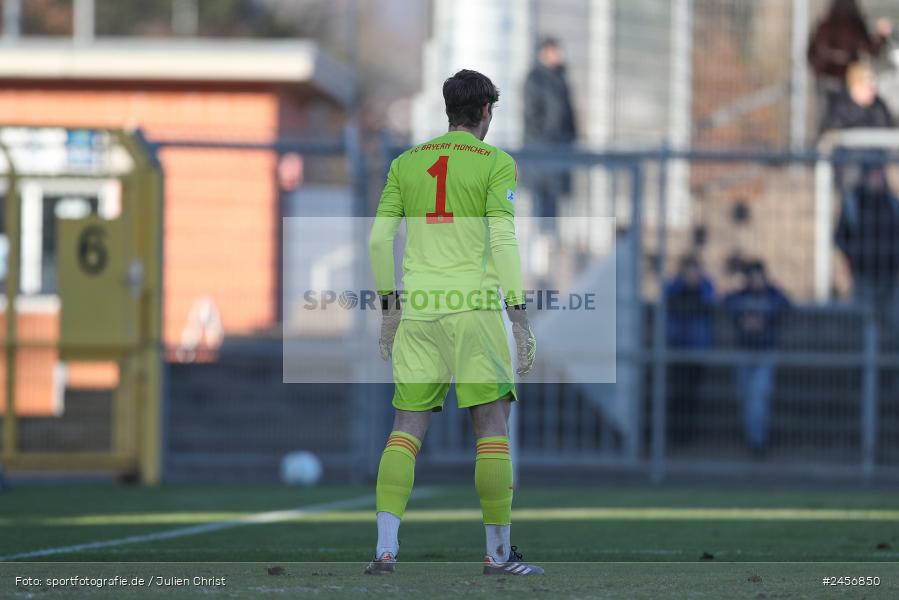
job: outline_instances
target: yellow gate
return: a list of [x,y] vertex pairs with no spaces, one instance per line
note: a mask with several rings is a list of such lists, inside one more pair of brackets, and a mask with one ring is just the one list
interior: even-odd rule
[[0,268],[5,300],[0,316],[4,344],[0,374],[2,380],[0,464],[9,472],[105,472],[157,484],[161,474],[161,324],[162,186],[158,160],[138,132],[11,126],[0,128],[0,192],[3,196],[0,241]]

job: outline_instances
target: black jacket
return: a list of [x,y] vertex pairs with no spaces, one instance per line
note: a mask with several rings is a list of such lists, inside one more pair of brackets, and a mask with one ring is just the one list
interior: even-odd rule
[[887,189],[883,194],[873,195],[866,192],[860,187],[845,196],[835,235],[835,243],[845,255],[854,276],[873,281],[889,281],[895,279],[899,270],[899,200]]
[[893,126],[893,120],[888,108],[881,98],[877,98],[871,106],[865,107],[856,104],[847,92],[843,92],[830,103],[830,107],[826,116],[822,123],[822,133],[829,130],[833,130],[853,128],[889,128]]
[[539,144],[568,144],[574,141],[577,133],[568,85],[565,76],[564,69],[550,69],[538,62],[530,72],[526,80],[524,102],[524,134],[526,143]]
[[773,348],[777,343],[782,317],[790,308],[790,302],[786,295],[774,285],[768,284],[764,290],[755,290],[747,287],[731,294],[724,299],[723,305],[732,318],[736,334],[736,340],[741,347],[759,349]]

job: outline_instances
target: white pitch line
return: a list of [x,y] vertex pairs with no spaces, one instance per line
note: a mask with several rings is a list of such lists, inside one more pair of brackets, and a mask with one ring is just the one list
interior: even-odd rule
[[[143,543],[210,533],[248,525],[267,524],[288,520],[299,515],[360,507],[372,504],[375,496],[371,494],[365,496],[300,507],[293,509],[258,513],[235,519],[139,535],[60,547],[43,549],[4,556],[0,556],[0,562],[4,562],[43,557],[124,545]],[[413,491],[413,497],[418,498],[428,497],[436,493],[432,488]]]

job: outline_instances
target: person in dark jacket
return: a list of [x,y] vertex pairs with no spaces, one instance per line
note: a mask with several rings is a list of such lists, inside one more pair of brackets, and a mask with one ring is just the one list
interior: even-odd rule
[[846,78],[846,89],[835,96],[831,102],[827,113],[821,124],[822,132],[829,130],[856,128],[889,128],[893,126],[893,119],[887,106],[878,95],[874,73],[868,65],[861,63],[855,63],[849,67]]
[[856,0],[833,0],[825,17],[817,26],[811,36],[807,51],[807,59],[816,78],[818,102],[818,114],[823,116],[829,112],[829,104],[843,89],[848,68],[852,64],[866,58],[872,59],[878,57],[892,33],[892,23],[887,19],[882,18],[877,21],[875,33],[870,31]]
[[[577,139],[577,128],[566,75],[563,52],[558,41],[549,37],[542,40],[538,47],[537,60],[526,78],[524,93],[524,141],[526,145],[550,147],[569,146]],[[534,216],[548,218],[557,217],[559,197],[570,192],[570,174],[534,169],[530,181],[535,199]],[[542,229],[547,230],[547,221],[543,220]]]
[[677,275],[667,283],[665,288],[666,304],[668,310],[667,321],[667,333],[668,345],[675,348],[706,349],[713,345],[713,322],[712,313],[715,303],[715,292],[713,283],[705,274],[698,258],[689,255],[682,260]]
[[882,18],[877,21],[875,33],[870,31],[856,0],[833,0],[825,17],[817,26],[811,37],[807,52],[808,61],[817,78],[831,78],[839,82],[844,81],[849,65],[865,57],[874,59],[878,56],[892,33],[892,24],[888,19]]
[[[665,285],[665,295],[667,314],[667,341],[670,348],[692,350],[706,350],[712,346],[714,339],[714,323],[715,291],[712,281],[706,276],[698,259],[692,255],[682,259],[677,275]],[[698,412],[699,398],[705,370],[701,364],[674,362],[668,370],[671,439],[676,444],[688,443],[693,437]]]
[[739,364],[736,370],[736,389],[743,413],[744,439],[753,453],[762,454],[767,450],[772,395],[774,387],[775,365],[769,354],[777,345],[783,315],[790,309],[790,303],[786,295],[768,280],[763,262],[756,261],[748,264],[744,270],[745,282],[742,288],[726,297],[722,305],[732,318],[737,345],[741,348],[755,352],[757,357],[752,361]]
[[899,273],[899,200],[890,189],[883,165],[867,165],[863,168],[861,181],[858,186],[844,197],[842,209],[835,233],[835,243],[847,259],[853,279],[853,290],[856,301],[863,305],[872,307],[884,326],[893,328],[897,325],[896,308],[899,297],[897,293],[897,277]]
[[[893,128],[893,119],[888,107],[878,94],[874,73],[868,65],[863,63],[855,63],[848,68],[846,79],[846,89],[841,92],[831,101],[828,113],[821,123],[821,135],[828,130],[836,130],[858,128]],[[834,183],[844,197],[852,191],[861,179],[859,165],[852,163],[839,163],[834,166]]]
[[539,45],[536,62],[527,77],[525,85],[525,121],[524,126],[525,142],[533,144],[572,144],[577,136],[574,113],[565,71],[564,56],[558,41],[553,38],[544,38]]

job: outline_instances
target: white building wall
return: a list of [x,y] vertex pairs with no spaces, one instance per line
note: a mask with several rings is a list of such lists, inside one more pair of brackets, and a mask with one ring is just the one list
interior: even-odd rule
[[522,85],[533,60],[536,39],[550,34],[561,41],[568,62],[568,75],[582,143],[596,148],[608,145],[650,147],[672,138],[672,117],[676,117],[678,132],[684,128],[683,118],[690,116],[681,109],[672,114],[671,74],[675,59],[672,42],[673,3],[669,0],[432,0],[432,38],[425,44],[423,88],[413,107],[413,129],[416,140],[432,137],[446,130],[441,89],[443,80],[462,67],[483,71],[500,87],[502,95],[488,142],[514,147],[521,139]]
[[[444,79],[462,67],[476,69],[492,77],[502,94],[487,141],[509,149],[519,146],[522,138],[523,82],[534,60],[535,40],[548,35],[559,38],[566,56],[568,75],[579,131],[579,145],[592,148],[658,148],[663,142],[676,147],[689,147],[692,128],[691,101],[691,72],[692,0],[432,0],[432,38],[425,44],[423,87],[413,106],[414,142],[433,138],[447,129],[441,88]],[[594,169],[588,183],[582,183],[569,206],[571,214],[611,214],[613,205],[619,218],[627,218],[630,200],[626,187],[613,185],[602,169]],[[674,226],[689,224],[688,166],[675,164],[669,173],[668,216]],[[644,189],[648,218],[654,218],[657,188]],[[612,200],[613,189],[624,195]]]
[[529,0],[433,0],[433,37],[425,44],[423,87],[413,106],[413,131],[416,142],[426,140],[445,132],[447,127],[442,91],[443,80],[462,68],[477,70],[488,76],[500,89],[501,95],[486,142],[505,147],[519,146],[522,136],[522,115],[523,107],[521,91],[530,60],[532,43],[529,31]]

